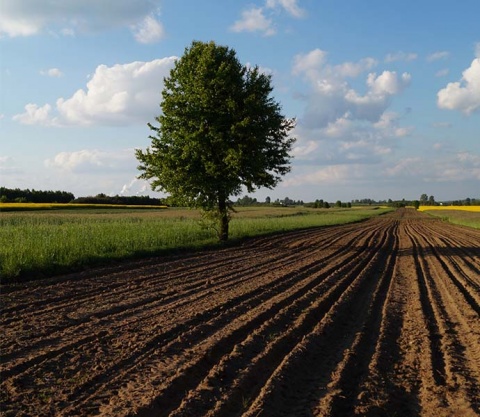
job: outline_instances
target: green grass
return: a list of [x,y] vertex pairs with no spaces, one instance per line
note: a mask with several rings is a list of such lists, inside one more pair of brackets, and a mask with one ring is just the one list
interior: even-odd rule
[[424,210],[424,212],[432,216],[438,217],[445,221],[455,224],[466,226],[478,229],[480,229],[480,212],[476,211],[449,210]]
[[[202,224],[200,215],[197,211],[181,209],[153,210],[104,209],[84,209],[66,211],[6,212],[0,213],[0,274],[2,283],[20,280],[30,280],[84,268],[96,264],[102,264],[121,259],[153,255],[168,251],[183,249],[193,249],[217,244],[215,231]],[[230,226],[230,237],[233,241],[246,237],[303,228],[356,222],[385,212],[389,209],[333,209],[325,210],[298,208],[269,208],[262,207],[241,209],[233,216]]]

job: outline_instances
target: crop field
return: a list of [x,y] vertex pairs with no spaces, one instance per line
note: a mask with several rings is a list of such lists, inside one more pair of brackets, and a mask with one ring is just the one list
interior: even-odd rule
[[422,206],[419,210],[433,216],[439,217],[443,220],[456,224],[463,225],[480,229],[480,206]]
[[[155,254],[162,251],[201,247],[217,243],[215,231],[207,227],[198,211],[185,209],[154,209],[143,206],[129,207],[124,206],[90,205],[84,206],[65,204],[50,205],[34,204],[2,204],[0,209],[9,211],[0,213],[0,274],[2,282],[15,280],[34,279],[112,261]],[[283,207],[240,208],[231,221],[231,238],[237,239],[255,235],[301,228],[345,223],[357,221],[387,212],[389,209],[374,208],[366,209],[333,209],[325,210]]]
[[2,287],[0,388],[3,416],[134,416],[138,417],[163,416],[369,416],[472,417],[480,414],[480,230],[450,224],[412,209],[402,209],[358,223],[300,230],[249,238],[234,246],[127,262],[60,277]]

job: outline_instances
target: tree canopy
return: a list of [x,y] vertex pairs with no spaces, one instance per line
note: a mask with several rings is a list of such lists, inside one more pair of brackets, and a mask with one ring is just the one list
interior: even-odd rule
[[207,43],[195,41],[188,47],[164,81],[161,106],[162,112],[156,119],[157,125],[148,124],[154,134],[150,136],[151,146],[144,151],[137,148],[136,156],[140,163],[141,178],[151,181],[152,189],[164,191],[192,207],[198,207],[217,220],[219,240],[226,240],[228,236],[230,197],[241,193],[243,186],[249,193],[260,187],[273,188],[290,169],[290,151],[295,139],[288,135],[295,125],[295,120],[282,116],[280,104],[271,97],[273,89],[270,76],[259,71],[258,67],[250,68],[240,63],[234,50],[211,42]]

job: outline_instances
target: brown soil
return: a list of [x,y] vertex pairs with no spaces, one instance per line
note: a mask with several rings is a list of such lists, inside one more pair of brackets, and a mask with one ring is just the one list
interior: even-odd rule
[[2,289],[1,388],[2,416],[355,416],[480,416],[480,230],[455,226],[410,210],[403,210],[359,224],[300,231],[250,240],[241,246],[134,263]]

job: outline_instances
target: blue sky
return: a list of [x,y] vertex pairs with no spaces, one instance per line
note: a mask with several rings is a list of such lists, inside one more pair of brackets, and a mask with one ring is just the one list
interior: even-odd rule
[[2,0],[0,14],[0,185],[10,188],[72,191],[77,197],[98,194],[152,194],[147,183],[138,180],[134,149],[150,146],[148,123],[159,113],[163,79],[193,40],[211,41],[234,48],[241,63],[255,65],[272,76],[275,99],[281,103],[285,116],[297,118],[291,173],[273,190],[258,190],[256,198],[289,198],[306,200],[399,199],[418,199],[422,193],[435,196],[438,201],[480,196],[480,2],[476,0],[406,0],[399,2],[372,0],[251,0]]

